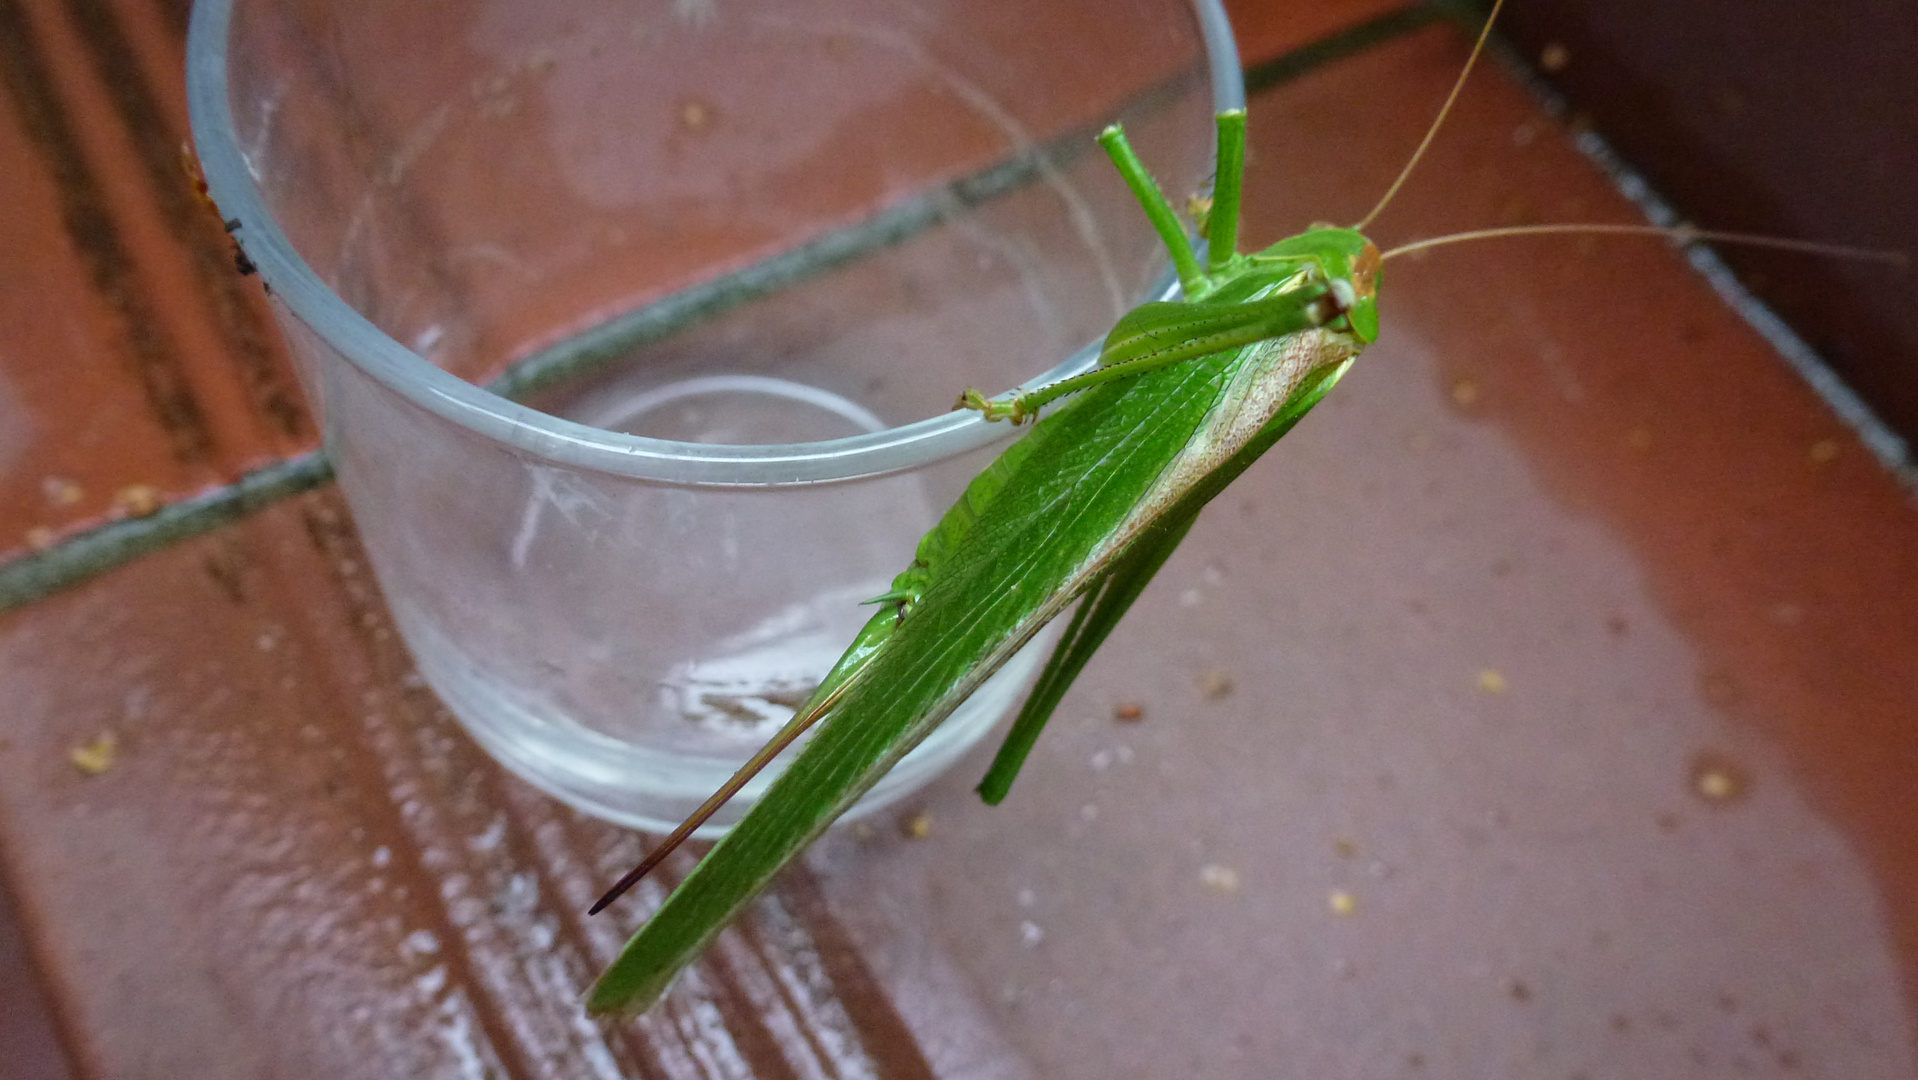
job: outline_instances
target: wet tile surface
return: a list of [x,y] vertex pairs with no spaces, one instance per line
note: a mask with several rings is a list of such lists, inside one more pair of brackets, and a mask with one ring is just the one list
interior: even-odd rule
[[0,673],[21,716],[0,759],[0,804],[9,879],[20,884],[19,920],[47,958],[48,990],[86,1041],[73,1049],[85,1075],[465,1076],[702,1075],[700,1061],[731,1060],[750,1075],[835,1074],[927,1075],[929,1067],[861,958],[839,943],[836,921],[802,877],[762,907],[766,921],[732,935],[671,1006],[622,1029],[600,1028],[579,1013],[579,996],[631,927],[582,917],[593,895],[641,852],[637,836],[578,818],[493,767],[422,687],[388,623],[342,509],[328,493],[289,501],[222,535],[181,545],[19,614],[0,633]]
[[[0,681],[10,705],[0,752],[0,857],[81,1075],[1247,1077],[1306,1075],[1911,1076],[1918,867],[1901,835],[1918,808],[1918,741],[1905,691],[1918,653],[1918,519],[1909,500],[1781,363],[1663,245],[1540,240],[1447,249],[1391,263],[1383,304],[1388,332],[1323,409],[1219,501],[1079,682],[1005,807],[990,811],[970,796],[978,755],[919,799],[924,838],[886,827],[836,833],[727,940],[663,1012],[618,1029],[585,1022],[574,1002],[623,930],[579,914],[641,842],[567,812],[489,765],[412,675],[334,495],[305,495],[0,618]],[[1255,99],[1248,241],[1266,243],[1316,218],[1355,219],[1396,170],[1463,58],[1458,34],[1431,29]],[[1631,210],[1510,82],[1493,73],[1474,84],[1428,166],[1374,230],[1386,244],[1451,229],[1539,220],[1631,220]]]

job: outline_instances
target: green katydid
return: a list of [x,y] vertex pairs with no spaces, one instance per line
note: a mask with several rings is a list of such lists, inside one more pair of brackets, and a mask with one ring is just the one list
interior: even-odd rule
[[[1200,510],[1320,401],[1379,332],[1376,299],[1382,262],[1391,255],[1464,239],[1561,231],[1618,232],[1686,239],[1725,239],[1872,257],[1849,249],[1650,226],[1529,226],[1440,237],[1382,253],[1360,232],[1394,195],[1432,138],[1437,122],[1373,212],[1353,228],[1317,226],[1249,256],[1236,251],[1246,116],[1233,110],[1219,115],[1217,172],[1202,255],[1116,125],[1099,138],[1171,254],[1186,300],[1145,304],[1118,320],[1093,370],[1056,383],[991,399],[968,389],[959,402],[991,419],[1025,423],[1050,403],[1067,397],[972,481],[959,501],[924,538],[849,649],[782,731],[687,821],[592,907],[596,913],[657,864],[760,769],[815,724],[819,730],[756,806],[693,870],[590,990],[587,1006],[594,1012],[642,1011],[762,887],[1028,641],[1076,601],[1080,603],[978,790],[989,804],[1003,799],[1046,721],[1084,665],[1186,534]],[[1484,32],[1439,115],[1443,120],[1485,42]]]
[[990,400],[969,389],[959,402],[993,419],[1024,423],[1051,401],[1072,395],[983,471],[928,534],[848,650],[786,726],[697,812],[592,907],[595,914],[637,881],[789,744],[817,723],[817,733],[759,802],[683,881],[588,992],[594,1012],[642,1011],[768,881],[1053,618],[1082,600],[979,789],[988,803],[1003,799],[1040,730],[1077,674],[1185,535],[1200,509],[1317,404],[1379,332],[1376,299],[1381,252],[1355,228],[1316,227],[1251,256],[1236,252],[1246,116],[1236,109],[1219,115],[1216,171],[1202,263],[1181,222],[1116,125],[1099,138],[1172,257],[1186,300],[1145,304],[1123,317],[1109,334],[1092,371],[1047,386]]
[[[1246,116],[1235,110],[1219,116],[1219,164],[1203,268],[1178,218],[1115,125],[1099,137],[1171,252],[1188,300],[1145,304],[1124,317],[1109,335],[1092,372],[993,401],[968,390],[961,403],[992,418],[1023,422],[1060,396],[1073,395],[990,465],[919,544],[916,559],[876,601],[881,608],[786,728],[707,804],[716,806],[816,720],[820,729],[778,781],[634,938],[589,995],[593,1011],[643,1009],[765,883],[1048,622],[1084,597],[980,789],[989,803],[1002,798],[1044,722],[1082,666],[1183,537],[1202,507],[1319,401],[1378,332],[1375,298],[1380,251],[1354,229],[1318,228],[1249,256],[1234,251]],[[702,810],[597,905],[598,910],[649,869],[705,816]]]

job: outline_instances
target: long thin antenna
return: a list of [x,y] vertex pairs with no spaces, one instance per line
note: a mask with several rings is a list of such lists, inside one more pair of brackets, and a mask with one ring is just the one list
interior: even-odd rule
[[1688,226],[1671,227],[1622,224],[1542,224],[1478,229],[1410,242],[1383,252],[1382,260],[1447,245],[1487,239],[1548,235],[1618,235],[1660,237],[1682,244],[1705,242],[1767,248],[1849,259],[1874,261],[1907,266],[1909,261],[1904,252],[1839,245],[1745,233],[1695,229]]
[[1439,113],[1427,130],[1423,139],[1394,181],[1370,212],[1350,228],[1358,231],[1366,229],[1392,200],[1418,164],[1447,118],[1485,46],[1504,1],[1496,0],[1465,63]]
[[818,721],[839,699],[854,680],[850,679],[841,684],[825,699],[798,713],[766,744],[750,758],[710,797],[589,908],[588,915],[595,915],[612,903],[659,865],[781,752]]

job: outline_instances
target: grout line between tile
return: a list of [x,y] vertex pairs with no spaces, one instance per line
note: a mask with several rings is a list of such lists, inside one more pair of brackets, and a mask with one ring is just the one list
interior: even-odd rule
[[[895,207],[718,279],[672,294],[593,331],[523,359],[487,385],[490,390],[515,399],[583,371],[634,346],[666,336],[726,310],[902,240],[938,222],[958,208],[990,198],[1040,175],[1054,157],[1071,152],[1074,133],[948,185],[911,203]],[[0,612],[16,608],[175,542],[202,535],[284,498],[319,487],[334,477],[323,450],[314,450],[250,473],[232,484],[169,505],[148,517],[110,522],[72,537],[51,548],[0,564]],[[1422,27],[1457,10],[1456,0],[1424,0],[1346,29],[1244,71],[1248,93],[1266,90]]]
[[321,486],[333,478],[332,466],[322,451],[314,450],[249,473],[233,483],[165,506],[149,516],[116,521],[95,527],[46,550],[21,557],[0,566],[0,611],[5,611],[70,586],[157,549],[211,531],[285,498]]
[[[1743,283],[1709,243],[1698,241],[1685,245],[1686,258],[1720,298],[1754,329],[1859,438],[1886,469],[1914,494],[1918,494],[1918,463],[1914,463],[1909,443],[1887,425],[1864,399],[1853,390],[1819,353]],[[1623,162],[1610,144],[1599,135],[1588,131],[1579,133],[1574,144],[1610,178],[1616,187],[1639,207],[1650,223],[1673,228],[1684,223],[1676,208],[1651,187],[1638,172]]]
[[[1918,468],[1909,443],[1882,420],[1813,347],[1744,284],[1709,243],[1694,241],[1681,245],[1689,263],[1732,310],[1770,344],[1781,358],[1860,439],[1885,469],[1911,493],[1918,496]],[[1574,132],[1573,145],[1609,179],[1617,191],[1639,208],[1648,223],[1662,227],[1677,227],[1685,221],[1679,210],[1630,165],[1603,136],[1589,129]],[[1507,75],[1524,88],[1553,120],[1569,129],[1570,106],[1564,96],[1549,86],[1509,41],[1495,34],[1489,48]]]

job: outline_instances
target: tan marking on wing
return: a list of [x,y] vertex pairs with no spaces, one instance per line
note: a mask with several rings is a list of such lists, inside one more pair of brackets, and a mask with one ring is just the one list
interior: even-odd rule
[[1112,535],[1092,552],[1073,580],[1088,580],[1197,483],[1244,448],[1282,408],[1309,373],[1342,361],[1357,352],[1349,336],[1326,330],[1310,330],[1289,336],[1261,350],[1253,361],[1243,365],[1221,397],[1222,404],[1210,413],[1184,449],[1167,467]]
[[1124,549],[1196,483],[1243,448],[1283,406],[1308,373],[1341,362],[1358,352],[1349,336],[1325,330],[1311,330],[1287,338],[1242,367],[1220,399],[1231,404],[1213,409],[1182,453],[1169,464],[1143,498],[1112,533],[978,665],[938,700],[876,768],[868,771],[866,782],[848,790],[813,835],[862,795],[871,782],[911,749],[1048,623],[1072,603]]

